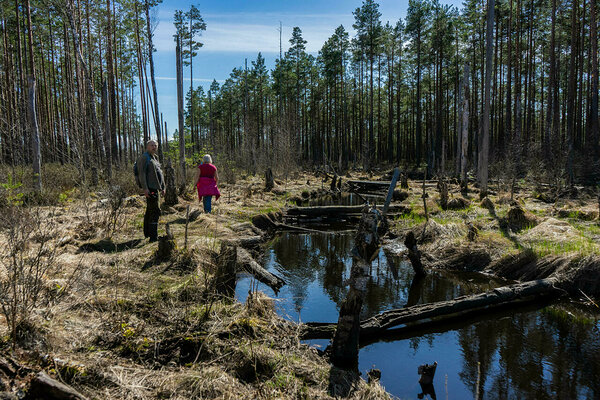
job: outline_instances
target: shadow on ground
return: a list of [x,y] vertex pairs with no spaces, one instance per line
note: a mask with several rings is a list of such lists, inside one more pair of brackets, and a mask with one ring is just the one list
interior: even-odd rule
[[124,251],[138,247],[143,241],[142,239],[136,239],[123,242],[119,243],[115,243],[112,239],[103,239],[97,242],[90,242],[82,244],[78,249],[77,253],[99,252],[108,253],[115,253]]

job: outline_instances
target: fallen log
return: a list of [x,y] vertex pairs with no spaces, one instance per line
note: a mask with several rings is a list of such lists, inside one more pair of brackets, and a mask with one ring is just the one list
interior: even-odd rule
[[[358,205],[356,206],[326,206],[304,207],[294,207],[287,210],[287,216],[294,216],[311,217],[326,216],[341,217],[353,214],[362,215],[364,205]],[[401,205],[390,205],[388,209],[389,213],[400,212],[404,212],[407,208]]]
[[28,393],[28,398],[38,399],[59,400],[85,400],[86,398],[72,388],[48,376],[45,372],[39,372],[32,381]]
[[286,284],[284,280],[268,271],[255,261],[246,249],[239,247],[237,249],[237,261],[238,267],[240,267],[256,277],[259,281],[269,286],[277,293],[282,286]]
[[[360,338],[366,340],[373,337],[384,336],[393,328],[394,333],[420,329],[427,326],[442,325],[451,321],[468,317],[478,314],[491,312],[497,309],[508,307],[514,307],[534,302],[558,298],[567,292],[558,287],[560,281],[554,278],[543,279],[501,287],[476,295],[462,296],[452,300],[418,305],[383,312],[360,322]],[[336,324],[316,323],[307,323],[302,326],[301,339],[326,339],[332,337],[336,329]]]
[[389,188],[391,181],[374,181],[352,180],[348,180],[348,184],[352,187],[372,188],[381,189],[385,189]]
[[232,244],[234,244],[240,246],[247,249],[251,249],[259,247],[263,242],[264,244],[264,238],[261,236],[255,235],[257,236],[251,236],[233,239],[228,241]]

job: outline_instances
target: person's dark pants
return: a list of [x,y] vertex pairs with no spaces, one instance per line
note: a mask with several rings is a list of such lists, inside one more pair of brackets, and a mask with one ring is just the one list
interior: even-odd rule
[[204,211],[207,213],[211,213],[211,209],[212,196],[203,196],[203,203]]
[[158,236],[158,223],[161,212],[159,206],[159,196],[157,191],[150,191],[150,195],[146,198],[147,204],[146,211],[144,217],[144,236],[152,241],[157,240]]

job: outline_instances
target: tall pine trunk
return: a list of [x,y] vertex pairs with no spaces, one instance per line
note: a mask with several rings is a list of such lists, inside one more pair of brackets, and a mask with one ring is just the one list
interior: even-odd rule
[[33,166],[34,182],[34,189],[38,191],[42,191],[41,164],[41,160],[40,139],[36,107],[36,79],[33,48],[33,39],[30,1],[26,0],[26,5],[28,33],[29,60],[30,64],[28,81],[29,91],[29,114],[31,134],[31,149]]
[[479,163],[478,161],[479,171],[480,196],[487,196],[488,178],[489,137],[490,119],[490,89],[492,70],[493,42],[494,3],[494,0],[488,0],[486,31],[486,49],[484,95],[484,109],[482,125],[482,133],[480,142]]
[[148,52],[150,67],[150,75],[152,87],[153,94],[154,110],[154,120],[157,139],[158,145],[158,155],[162,162],[163,154],[163,150],[161,145],[162,140],[161,131],[161,123],[159,117],[159,109],[157,91],[155,78],[155,74],[153,56],[153,35],[151,30],[151,26],[149,10],[149,4],[148,0],[145,0],[145,8],[147,32],[148,42]]
[[112,174],[112,167],[110,158],[107,158],[104,143],[104,133],[99,121],[94,100],[94,89],[88,72],[86,63],[81,52],[80,40],[77,32],[75,28],[73,4],[71,0],[66,11],[66,12],[74,42],[75,47],[81,70],[86,87],[87,85],[88,105],[89,111],[92,118],[92,128],[95,133],[96,141],[100,155],[100,158],[106,169],[105,174],[108,179]]
[[184,118],[183,101],[183,75],[182,64],[181,43],[182,39],[178,34],[177,38],[176,53],[177,85],[177,100],[178,112],[179,134],[179,153],[180,175],[180,189],[184,188],[186,183],[186,171],[185,148]]
[[571,16],[571,41],[568,91],[567,106],[567,161],[566,165],[567,179],[567,185],[573,185],[573,142],[575,123],[574,113],[575,111],[575,96],[577,76],[576,60],[577,52],[577,34],[579,33],[577,16],[578,12],[578,0],[573,0]]
[[590,26],[591,56],[592,60],[591,65],[591,97],[589,123],[589,138],[591,139],[595,160],[597,160],[600,155],[600,150],[598,141],[599,137],[598,112],[598,104],[599,100],[598,87],[599,82],[598,73],[598,40],[597,35],[596,4],[596,0],[590,0]]

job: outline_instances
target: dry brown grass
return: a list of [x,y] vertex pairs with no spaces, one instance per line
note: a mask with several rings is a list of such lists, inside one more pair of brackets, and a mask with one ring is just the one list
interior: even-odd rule
[[[112,249],[97,251],[102,245],[82,252],[82,244],[100,245],[107,232],[102,226],[107,210],[100,202],[105,196],[102,192],[81,193],[59,207],[41,208],[57,227],[51,243],[58,249],[58,272],[46,277],[49,284],[65,287],[62,301],[37,310],[32,319],[45,338],[36,345],[36,353],[50,355],[46,361],[33,361],[91,398],[114,399],[232,399],[261,398],[329,399],[330,364],[313,349],[300,343],[296,326],[276,316],[270,300],[257,292],[246,305],[214,295],[210,284],[214,266],[214,257],[222,241],[256,235],[256,231],[248,222],[251,216],[259,212],[275,211],[289,203],[289,199],[307,189],[305,176],[276,185],[275,193],[263,193],[262,178],[251,178],[236,185],[222,185],[223,197],[213,205],[213,215],[203,214],[188,226],[189,256],[196,268],[189,269],[176,268],[176,262],[149,263],[157,247],[144,241],[131,242],[140,238],[144,202],[130,201],[122,209],[122,221],[110,236]],[[170,222],[180,253],[183,245],[185,205],[201,208],[196,199],[177,208],[175,214],[161,216],[161,232],[165,222]],[[390,398],[380,386],[357,380],[351,392],[351,398],[362,399]],[[76,279],[69,280],[77,270]]]

